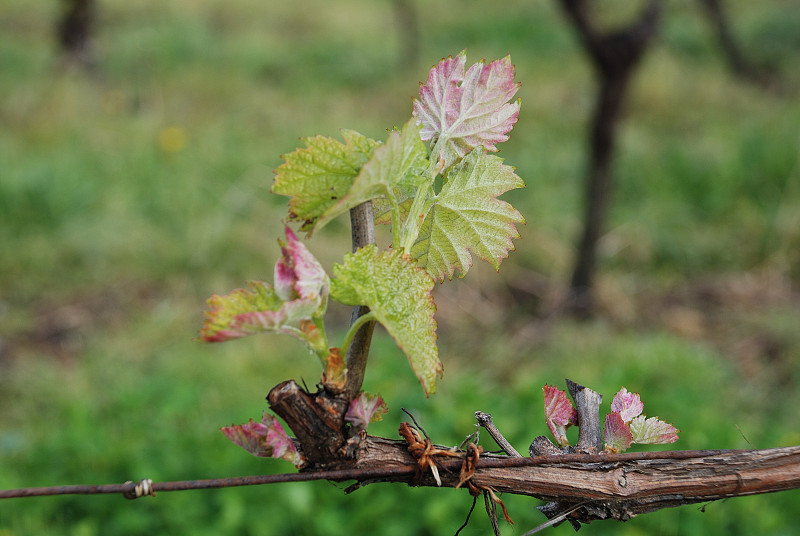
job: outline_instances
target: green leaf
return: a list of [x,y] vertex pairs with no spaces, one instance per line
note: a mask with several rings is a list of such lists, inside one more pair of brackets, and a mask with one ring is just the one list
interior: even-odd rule
[[455,269],[459,269],[461,276],[465,275],[472,264],[472,253],[487,261],[496,269],[513,247],[512,239],[520,237],[514,224],[524,223],[524,219],[514,207],[496,197],[511,189],[524,187],[523,181],[514,172],[513,168],[503,164],[501,158],[486,154],[481,146],[471,152],[448,171],[444,184],[424,222],[417,240],[410,253],[436,280],[452,279]]
[[272,193],[290,196],[289,209],[289,221],[302,221],[301,230],[310,231],[319,217],[348,193],[362,166],[369,160],[379,143],[352,130],[341,130],[345,144],[334,139],[321,136],[305,138],[306,148],[300,148],[291,153],[283,155],[284,162],[275,171],[275,176]]
[[[375,224],[392,224],[393,220],[393,216],[398,219],[401,224],[406,220],[413,202],[413,197],[401,197],[402,201],[395,208],[389,200],[385,198],[378,198],[373,200],[373,208]],[[399,218],[393,215],[393,210],[396,210]],[[396,229],[392,229],[393,233],[398,231]]]
[[365,305],[369,307],[377,319],[386,329],[406,355],[427,396],[434,393],[436,378],[442,375],[442,365],[438,357],[436,322],[434,318],[435,308],[431,294],[434,283],[430,276],[413,261],[396,249],[382,253],[372,244],[345,256],[344,263],[334,265],[330,297],[346,305]]
[[674,426],[659,419],[657,417],[647,418],[643,415],[639,415],[630,422],[630,429],[634,443],[643,444],[662,444],[677,442],[679,431]]
[[[355,178],[349,191],[335,204],[327,208],[316,223],[314,230],[320,229],[331,219],[366,201],[378,198],[388,204],[390,210],[413,196],[420,183],[425,180],[422,176],[429,164],[427,157],[427,150],[420,137],[420,128],[412,119],[407,122],[401,131],[392,131],[384,144],[376,149],[370,159],[361,169]],[[400,213],[395,209],[397,219]]]

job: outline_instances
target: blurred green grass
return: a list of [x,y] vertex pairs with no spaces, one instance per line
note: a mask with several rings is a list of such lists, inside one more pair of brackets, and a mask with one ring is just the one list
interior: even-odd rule
[[[444,378],[435,397],[425,400],[401,354],[383,333],[377,337],[365,386],[385,397],[392,412],[370,432],[394,438],[402,407],[412,410],[437,442],[456,445],[473,429],[473,411],[487,411],[520,450],[542,432],[540,386],[570,377],[610,396],[622,385],[642,393],[648,412],[675,423],[684,432],[675,449],[765,447],[800,444],[797,383],[800,366],[797,289],[800,261],[800,203],[797,8],[788,1],[728,2],[745,47],[781,68],[784,91],[772,94],[731,79],[694,2],[672,3],[666,11],[661,37],[636,79],[621,135],[617,190],[609,230],[602,240],[601,319],[587,323],[541,320],[567,278],[579,223],[584,129],[592,102],[593,74],[553,2],[507,2],[501,10],[482,2],[443,1],[420,7],[423,41],[419,63],[404,73],[390,1],[267,3],[253,1],[102,2],[97,40],[101,69],[95,78],[57,64],[51,33],[58,4],[7,0],[0,8],[0,411],[0,487],[204,478],[291,470],[284,464],[253,458],[228,443],[217,428],[261,414],[269,388],[286,378],[318,379],[318,366],[294,342],[271,336],[210,347],[193,342],[206,297],[254,278],[270,279],[286,200],[270,195],[271,171],[302,137],[351,127],[377,139],[410,115],[410,98],[434,61],[465,48],[472,60],[512,54],[522,86],[522,116],[501,154],[527,182],[527,189],[505,196],[523,211],[528,223],[499,276],[478,265],[467,278],[437,287]],[[0,501],[0,534],[279,534],[454,533],[470,505],[466,493],[375,484],[348,496],[326,482],[163,494],[131,503],[119,497],[64,497]],[[624,524],[598,523],[583,528],[587,534],[794,534],[797,492],[789,492],[651,514]],[[346,225],[338,223],[309,242],[328,267],[350,248]],[[524,531],[543,521],[528,498],[504,497],[518,528]],[[466,533],[489,533],[488,521],[477,513]],[[608,22],[615,23],[619,1],[604,5]],[[538,309],[516,296],[520,288],[542,303]],[[333,318],[344,323],[347,311],[336,310]]]

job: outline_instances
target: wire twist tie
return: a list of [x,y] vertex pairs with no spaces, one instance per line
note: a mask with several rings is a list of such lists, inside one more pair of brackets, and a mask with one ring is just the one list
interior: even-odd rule
[[[414,481],[418,483],[423,471],[429,468],[438,486],[441,486],[441,481],[434,456],[462,457],[462,452],[440,449],[433,446],[429,438],[421,436],[420,432],[407,423],[401,423],[399,432],[408,444],[408,451],[418,461]],[[463,457],[462,465],[459,476],[459,483],[454,487],[459,488],[465,484],[471,495],[477,496],[482,493],[495,504],[501,506],[504,517],[509,523],[513,524],[504,504],[492,487],[474,482],[473,478],[483,448],[473,443],[469,443]]]
[[[128,499],[136,499],[145,496],[155,496],[156,494],[153,488],[151,479],[143,479],[137,483],[132,487],[123,492],[124,497]],[[128,481],[124,484],[133,484],[133,481]]]

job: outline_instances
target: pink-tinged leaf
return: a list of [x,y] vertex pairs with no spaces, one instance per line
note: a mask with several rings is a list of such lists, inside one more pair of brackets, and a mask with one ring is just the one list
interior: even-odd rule
[[282,257],[277,262],[275,268],[275,291],[279,298],[284,301],[299,299],[313,301],[328,295],[329,285],[328,277],[321,265],[306,247],[296,236],[287,225],[284,230],[287,238],[286,244],[281,244]]
[[577,424],[577,413],[568,397],[566,393],[553,386],[547,385],[543,386],[544,402],[544,409],[547,425],[557,444],[562,447],[568,446],[569,442],[566,436],[566,429],[572,425]]
[[619,412],[615,411],[606,415],[605,424],[605,451],[613,453],[623,452],[631,446],[633,439],[629,425],[623,419]]
[[276,418],[264,413],[262,422],[256,422],[251,418],[248,423],[240,425],[234,425],[220,428],[221,430],[231,441],[240,446],[255,456],[264,457],[270,457],[278,459],[284,459],[293,463],[298,467],[302,465],[303,461],[292,440],[288,437],[283,428]]
[[237,289],[225,296],[215,295],[211,296],[207,302],[210,310],[206,312],[206,319],[201,332],[201,340],[205,342],[220,342],[245,336],[254,333],[267,330],[269,326],[275,327],[281,325],[286,319],[286,311],[279,311],[282,303],[270,285],[262,282],[250,281],[249,285],[250,289]]
[[321,359],[328,355],[328,344],[324,333],[315,322],[320,321],[326,309],[330,283],[328,277],[319,263],[288,227],[286,227],[287,243],[280,243],[283,255],[277,262],[275,268],[275,287],[262,282],[249,282],[249,289],[237,289],[225,296],[213,295],[207,302],[210,308],[206,313],[205,323],[200,333],[200,339],[204,342],[220,342],[259,333],[270,332],[285,333],[296,337],[305,342]]
[[268,332],[278,332],[293,335],[308,343],[313,348],[325,341],[310,340],[306,333],[293,325],[310,318],[320,310],[320,304],[315,301],[298,299],[290,302],[282,302],[276,297],[272,288],[264,282],[249,282],[250,289],[236,289],[226,296],[213,295],[207,302],[210,308],[206,315],[206,320],[201,333],[201,341],[206,342],[221,342],[254,334]]
[[295,446],[291,438],[289,438],[279,421],[274,417],[265,412],[262,418],[262,422],[267,428],[266,444],[272,448],[272,457],[284,459],[293,463],[297,466],[302,465],[302,458]]
[[619,392],[615,395],[611,404],[611,411],[619,413],[624,422],[628,423],[641,414],[643,410],[643,404],[640,399],[640,394],[628,392],[626,388],[622,387]]
[[267,427],[263,424],[250,419],[248,423],[223,427],[220,429],[231,441],[243,448],[255,456],[264,457],[271,457],[273,449],[266,445]]
[[440,143],[441,151],[436,155],[432,155],[432,160],[443,159],[445,169],[476,147],[483,146],[488,151],[497,151],[496,144],[508,139],[508,134],[517,120],[519,109],[519,101],[512,103],[507,102],[518,92],[519,84],[514,81],[514,68],[509,56],[494,61],[487,65],[482,61],[471,66],[465,73],[466,55],[464,50],[455,57],[448,57],[432,68],[425,84],[421,85],[419,99],[415,99],[413,114],[422,128],[421,139]]
[[345,416],[345,420],[351,423],[353,427],[359,430],[366,429],[369,423],[379,421],[388,410],[387,406],[380,395],[373,395],[362,391],[358,397],[352,400]]
[[648,418],[641,414],[630,422],[630,429],[634,443],[643,444],[664,444],[677,442],[680,431],[670,424],[660,420],[656,417]]

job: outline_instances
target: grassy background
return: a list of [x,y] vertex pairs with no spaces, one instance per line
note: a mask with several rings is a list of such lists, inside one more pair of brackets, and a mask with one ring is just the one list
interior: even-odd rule
[[[209,346],[193,343],[207,296],[240,286],[246,279],[270,279],[286,200],[269,194],[271,172],[304,135],[334,135],[344,126],[377,138],[410,116],[410,98],[434,61],[467,48],[471,60],[513,55],[523,104],[520,120],[501,153],[528,185],[506,196],[528,220],[499,277],[482,262],[465,278],[436,288],[444,375],[437,395],[426,401],[397,348],[381,333],[377,337],[365,386],[388,400],[391,413],[370,432],[395,437],[402,406],[414,412],[437,443],[457,444],[473,429],[473,411],[487,411],[519,450],[543,432],[540,386],[569,377],[610,396],[622,385],[642,393],[648,413],[673,422],[684,432],[674,449],[766,447],[800,444],[800,299],[800,170],[797,163],[800,138],[800,11],[792,0],[727,2],[746,50],[781,73],[781,82],[769,92],[731,78],[695,2],[669,2],[659,38],[636,77],[621,134],[614,208],[601,245],[600,318],[579,324],[550,314],[564,291],[579,225],[584,131],[594,88],[591,69],[553,2],[440,1],[420,9],[423,40],[420,61],[406,68],[389,0],[262,2],[250,0],[101,1],[97,40],[99,71],[94,77],[58,64],[51,34],[59,3],[4,0],[0,13],[0,487],[203,478],[290,471],[286,464],[253,458],[230,444],[216,429],[260,415],[268,388],[287,378],[318,379],[318,367],[294,341],[268,336]],[[376,484],[347,497],[328,482],[175,493],[131,502],[115,496],[20,499],[0,501],[0,535],[189,534],[452,534],[461,523],[471,502],[464,492]],[[797,491],[658,512],[624,523],[598,523],[582,528],[585,534],[796,534]],[[327,227],[309,246],[329,268],[350,247],[346,223]],[[532,499],[506,496],[515,525],[503,534],[520,534],[543,521]],[[614,24],[631,13],[627,1],[598,2],[604,22]],[[463,534],[487,534],[492,529],[478,513]],[[331,322],[344,326],[347,311],[334,309]]]

